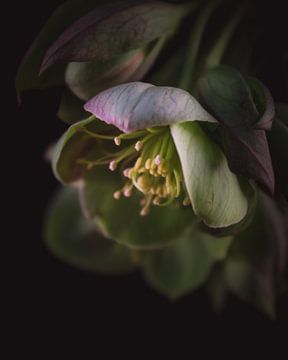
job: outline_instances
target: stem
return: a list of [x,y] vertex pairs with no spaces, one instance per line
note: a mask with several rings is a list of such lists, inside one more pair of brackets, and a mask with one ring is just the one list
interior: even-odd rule
[[203,36],[205,28],[209,19],[211,14],[221,1],[222,0],[211,0],[198,16],[194,25],[192,31],[190,38],[188,47],[188,51],[184,65],[182,75],[180,80],[179,87],[185,90],[189,90],[189,87],[194,70],[197,56],[199,49],[201,40]]
[[245,3],[241,5],[240,9],[237,9],[236,13],[227,24],[224,29],[223,29],[218,41],[216,43],[208,55],[205,64],[205,70],[207,70],[220,64],[221,60],[234,32],[242,17],[246,8],[246,3]]

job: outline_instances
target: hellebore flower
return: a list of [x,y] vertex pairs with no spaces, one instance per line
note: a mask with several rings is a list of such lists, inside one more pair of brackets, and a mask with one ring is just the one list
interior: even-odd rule
[[[121,196],[130,197],[136,188],[142,195],[140,215],[147,215],[151,205],[160,206],[180,204],[186,206],[191,205],[195,214],[209,226],[217,228],[230,226],[239,222],[245,217],[248,207],[247,199],[237,176],[230,171],[225,157],[219,146],[213,141],[209,137],[196,121],[217,124],[216,120],[187,92],[181,89],[168,87],[157,87],[147,83],[135,82],[122,85],[103,91],[86,103],[85,110],[91,112],[94,116],[85,121],[74,125],[73,133],[82,132],[91,138],[114,140],[114,146],[121,146],[120,151],[111,151],[107,154],[94,160],[87,158],[78,158],[78,164],[86,165],[90,170],[99,165],[109,163],[109,169],[114,172],[119,166],[122,171],[122,175],[126,180],[125,186],[112,194],[117,201]],[[116,136],[105,135],[94,132],[84,127],[91,123],[100,122],[96,118],[113,125],[123,132]],[[67,141],[67,133],[60,141],[54,162],[54,169],[59,178],[65,181],[63,173],[59,176],[58,165],[61,160],[61,152]]]
[[[265,19],[257,20],[258,9],[247,2],[210,1],[161,1],[75,0],[64,2],[49,19],[25,57],[17,73],[16,86],[19,95],[26,90],[61,85],[64,91],[57,116],[71,125],[49,153],[55,175],[64,184],[48,210],[44,231],[46,244],[57,256],[78,267],[108,274],[126,273],[140,267],[147,282],[160,293],[175,299],[206,283],[216,306],[220,306],[228,290],[273,316],[275,290],[287,287],[287,157],[288,105],[274,103],[273,97],[263,83],[255,78],[258,59],[251,50]],[[192,25],[190,37],[187,32],[190,20]],[[245,21],[245,14],[254,21]]]

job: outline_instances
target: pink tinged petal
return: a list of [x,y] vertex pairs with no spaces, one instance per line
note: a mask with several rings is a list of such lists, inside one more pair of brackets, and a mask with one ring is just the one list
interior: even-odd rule
[[122,131],[127,133],[151,127],[168,125],[190,121],[194,121],[217,122],[189,93],[181,89],[172,87],[157,87],[151,84],[140,82],[133,82],[127,84],[119,85],[101,92],[85,104],[84,109],[91,113],[108,124],[112,124]]

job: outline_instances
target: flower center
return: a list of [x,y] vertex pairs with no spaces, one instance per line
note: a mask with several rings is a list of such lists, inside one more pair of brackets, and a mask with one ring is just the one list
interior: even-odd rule
[[[116,146],[122,146],[125,140],[130,143],[121,150],[96,161],[86,163],[89,170],[96,165],[100,165],[109,162],[109,168],[112,172],[122,165],[122,174],[126,179],[124,187],[112,194],[117,201],[121,196],[130,197],[135,188],[144,195],[140,203],[142,207],[140,214],[143,216],[148,215],[151,204],[159,206],[164,206],[172,203],[177,199],[181,199],[184,206],[190,205],[190,202],[184,184],[182,171],[178,155],[170,132],[170,127],[165,127],[153,128],[139,131],[128,134],[121,134],[113,139]],[[112,139],[111,136],[104,136],[89,132],[93,137]]]

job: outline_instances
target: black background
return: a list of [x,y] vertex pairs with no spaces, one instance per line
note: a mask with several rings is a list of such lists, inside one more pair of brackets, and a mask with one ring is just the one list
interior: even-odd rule
[[[13,8],[8,12],[13,20],[4,42],[8,55],[8,65],[12,70],[9,76],[9,84],[12,96],[11,101],[12,105],[6,106],[7,98],[4,96],[4,108],[9,108],[2,122],[8,122],[11,128],[8,132],[2,132],[2,145],[5,141],[4,159],[9,161],[3,177],[12,188],[10,192],[7,187],[2,187],[3,195],[8,195],[9,204],[7,222],[9,232],[8,241],[12,248],[7,257],[8,263],[8,273],[14,279],[8,282],[11,296],[12,313],[17,315],[17,327],[24,333],[27,326],[33,326],[36,331],[42,327],[52,326],[54,332],[65,332],[67,327],[72,331],[83,331],[91,325],[94,330],[91,334],[100,329],[105,336],[127,334],[127,342],[130,342],[126,327],[137,337],[138,331],[145,329],[147,338],[154,334],[153,341],[158,342],[160,335],[168,333],[167,342],[173,341],[173,335],[185,333],[189,338],[195,331],[205,337],[209,334],[218,335],[220,326],[225,328],[232,338],[234,329],[242,329],[242,339],[249,334],[251,343],[256,342],[256,336],[273,335],[281,327],[288,325],[287,298],[282,297],[278,304],[278,318],[276,322],[272,322],[254,309],[231,296],[223,313],[219,315],[214,313],[203,290],[186,297],[174,304],[153,292],[144,282],[139,274],[135,274],[118,278],[100,276],[80,271],[61,262],[50,254],[43,245],[41,232],[44,212],[48,199],[57,187],[57,182],[53,177],[49,165],[44,162],[43,155],[46,146],[63,132],[65,126],[56,117],[57,104],[59,97],[58,91],[38,92],[34,91],[24,96],[22,106],[18,107],[13,82],[17,68],[26,50],[59,1],[35,2],[30,0],[16,5],[17,11]],[[144,345],[148,339],[139,336]],[[227,338],[223,338],[219,345],[224,345]],[[276,84],[270,72],[270,80]],[[81,323],[80,327],[76,326],[77,321]],[[287,41],[286,37],[279,41]]]

